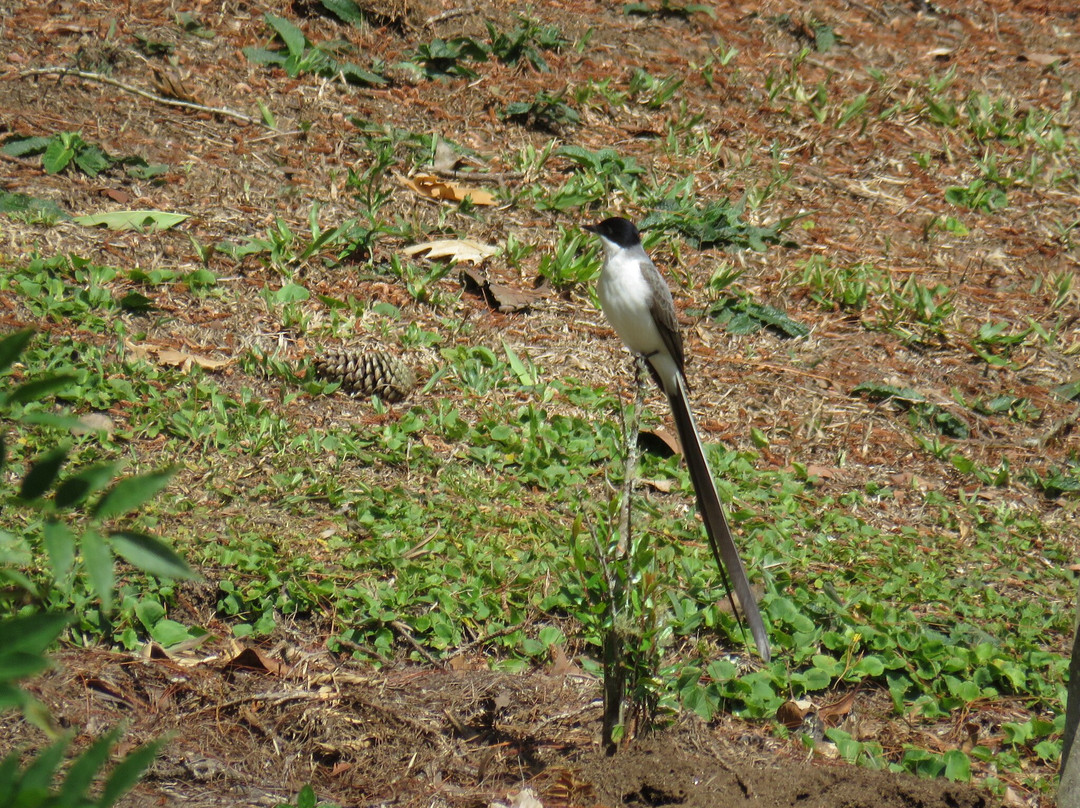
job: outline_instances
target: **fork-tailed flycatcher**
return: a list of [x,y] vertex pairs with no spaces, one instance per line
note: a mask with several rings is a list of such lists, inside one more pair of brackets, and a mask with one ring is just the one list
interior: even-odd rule
[[597,290],[604,313],[626,346],[646,359],[651,375],[667,396],[713,554],[722,572],[729,576],[760,655],[767,662],[770,658],[770,649],[766,631],[743,565],[729,528],[706,457],[691,408],[685,376],[683,346],[671,292],[660,273],[642,246],[638,230],[629,220],[614,217],[583,228],[600,236],[605,255]]

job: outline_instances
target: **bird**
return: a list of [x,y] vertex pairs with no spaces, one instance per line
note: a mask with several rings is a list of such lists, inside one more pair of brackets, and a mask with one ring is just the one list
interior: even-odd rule
[[727,522],[692,411],[684,364],[684,348],[671,292],[660,272],[643,247],[638,229],[631,221],[621,217],[612,217],[583,228],[599,237],[605,254],[596,290],[603,312],[622,341],[632,352],[644,357],[651,376],[667,397],[711,548],[720,570],[730,581],[760,656],[767,662],[772,658],[767,633],[744,567]]

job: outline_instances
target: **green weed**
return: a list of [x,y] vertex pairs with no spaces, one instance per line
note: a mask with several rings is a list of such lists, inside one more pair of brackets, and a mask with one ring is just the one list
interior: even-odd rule
[[703,13],[715,18],[715,10],[707,4],[690,3],[682,4],[676,3],[671,0],[660,0],[659,6],[654,7],[644,2],[635,2],[624,4],[623,13],[628,16],[654,16],[662,18],[687,18],[697,13]]
[[997,183],[978,178],[973,180],[966,186],[950,186],[945,193],[945,200],[954,205],[988,213],[992,213],[1006,208],[1008,204],[1008,199],[1004,189]]
[[38,199],[25,194],[16,193],[0,190],[0,214],[4,214],[10,218],[29,224],[40,224],[46,226],[53,226],[58,221],[72,218],[61,207],[51,200]]
[[595,240],[590,238],[578,228],[565,229],[560,226],[557,239],[550,252],[545,251],[541,254],[538,270],[541,276],[549,280],[556,289],[566,289],[586,283],[595,275],[599,262]]
[[899,286],[890,275],[879,299],[879,307],[875,318],[863,322],[871,329],[888,331],[909,343],[923,343],[933,340],[943,340],[956,315],[955,293],[942,283],[929,286],[920,283],[913,274]]
[[653,76],[641,68],[636,68],[630,79],[628,91],[629,96],[638,103],[650,109],[659,109],[666,105],[684,83],[685,79],[674,75],[662,79]]
[[527,63],[540,72],[551,72],[549,67],[541,52],[546,50],[557,52],[569,44],[569,40],[563,37],[557,26],[542,26],[537,20],[518,15],[519,26],[508,32],[499,32],[491,22],[486,23],[489,37],[491,54],[497,59],[505,64],[516,65],[523,62]]
[[545,91],[538,91],[532,101],[514,102],[508,105],[500,114],[503,119],[510,120],[533,129],[550,132],[558,132],[564,127],[580,124],[580,117],[576,111],[565,102],[566,89],[556,94],[551,94]]
[[319,258],[329,261],[335,261],[357,250],[360,244],[367,245],[367,233],[357,226],[355,220],[349,220],[339,225],[324,229],[319,222],[320,205],[316,201],[310,208],[308,218],[308,233],[302,236],[297,234],[280,215],[263,236],[252,237],[243,243],[224,243],[217,245],[217,250],[236,260],[249,256],[257,257],[264,263],[289,279],[305,271],[313,260]]
[[866,308],[872,296],[884,283],[884,274],[871,263],[866,262],[837,267],[826,256],[814,255],[797,265],[802,274],[796,276],[799,284],[809,289],[813,300],[825,309],[839,308],[860,310]]
[[102,148],[83,139],[80,132],[64,132],[48,137],[11,137],[0,150],[5,154],[14,157],[41,155],[42,166],[48,174],[58,174],[70,168],[76,168],[88,176],[95,177],[117,164],[127,166],[127,173],[136,179],[153,180],[169,169],[166,165],[151,164],[141,157],[135,156],[118,157],[109,154]]
[[415,65],[426,78],[445,76],[473,79],[479,76],[467,63],[486,62],[490,51],[483,45],[470,37],[459,37],[448,41],[437,38],[428,43],[423,43],[418,46],[407,64]]
[[274,33],[274,39],[280,41],[284,47],[275,50],[261,47],[247,47],[242,50],[249,60],[257,64],[278,67],[294,78],[306,73],[312,73],[329,79],[340,78],[344,81],[362,86],[385,85],[388,79],[378,73],[363,68],[352,62],[340,61],[330,46],[314,44],[308,40],[301,29],[285,18],[265,12],[264,20]]
[[114,163],[114,159],[98,146],[86,142],[79,132],[65,132],[49,137],[32,137],[9,140],[3,147],[4,153],[14,157],[41,154],[43,168],[50,174],[58,174],[73,165],[90,177],[95,177]]
[[745,202],[733,204],[727,199],[709,201],[703,206],[697,205],[693,194],[686,188],[677,187],[669,190],[639,225],[642,230],[654,230],[679,234],[693,249],[706,249],[712,247],[725,247],[763,251],[771,244],[783,243],[782,233],[793,223],[794,219],[784,219],[769,227],[751,225],[742,220]]
[[579,146],[567,145],[554,150],[551,154],[565,159],[578,167],[564,185],[554,191],[538,188],[532,191],[535,207],[539,210],[554,210],[563,211],[584,206],[600,201],[616,191],[635,196],[640,183],[639,176],[645,172],[633,158],[624,158],[611,148],[592,151]]

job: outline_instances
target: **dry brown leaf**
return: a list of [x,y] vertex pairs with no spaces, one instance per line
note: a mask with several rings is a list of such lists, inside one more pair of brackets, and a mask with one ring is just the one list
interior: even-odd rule
[[223,667],[224,670],[234,670],[238,669],[259,671],[284,677],[290,673],[291,669],[288,665],[267,655],[258,649],[250,648],[245,648],[226,662]]
[[460,202],[467,199],[476,205],[486,206],[495,205],[494,195],[486,190],[440,179],[434,176],[421,174],[401,180],[404,185],[419,194],[432,199]]
[[152,66],[154,87],[160,95],[173,98],[190,103],[200,103],[195,94],[186,86],[182,77],[174,71],[164,69],[158,66]]
[[493,308],[501,313],[511,313],[527,309],[536,301],[542,298],[543,294],[539,291],[515,288],[508,285],[490,281],[485,272],[465,268],[461,272],[461,276],[467,290],[481,295]]
[[118,189],[105,188],[100,191],[101,195],[106,197],[119,204],[126,205],[131,201],[131,195],[122,190]]
[[444,239],[413,245],[402,250],[405,255],[412,256],[426,252],[429,259],[450,258],[457,262],[466,262],[476,265],[498,252],[497,246],[483,244],[472,239]]
[[158,363],[171,366],[186,366],[190,367],[189,360],[189,354],[173,349],[163,348],[155,351]]
[[818,714],[822,721],[826,726],[833,727],[837,726],[843,718],[847,716],[853,709],[858,690],[853,690],[841,699],[828,705],[823,706],[818,709]]
[[661,493],[667,494],[671,492],[674,487],[673,482],[669,479],[650,479],[640,479],[640,484],[651,488]]
[[457,672],[487,670],[487,660],[481,657],[471,656],[464,654],[460,654],[451,658],[448,663],[451,670]]
[[528,309],[533,303],[542,297],[539,293],[529,290],[518,289],[501,283],[489,282],[487,286],[487,291],[496,310],[501,313],[510,313]]
[[217,370],[233,363],[233,358],[219,359],[202,355],[151,344],[137,344],[125,339],[125,346],[136,358],[154,361],[162,365],[178,367],[188,372],[195,365],[211,371]]
[[551,660],[551,664],[547,671],[551,675],[584,675],[583,670],[574,663],[565,653],[564,649],[560,645],[552,644],[549,649]]
[[776,714],[776,718],[789,729],[797,729],[802,726],[803,720],[814,708],[813,703],[809,700],[789,700],[781,705],[778,709]]
[[1027,61],[1042,67],[1047,67],[1059,62],[1068,62],[1068,57],[1050,53],[1032,52],[1026,52],[1018,55],[1018,61]]
[[638,445],[643,451],[663,457],[670,457],[681,453],[681,448],[677,438],[670,432],[662,427],[657,429],[641,431],[638,436]]

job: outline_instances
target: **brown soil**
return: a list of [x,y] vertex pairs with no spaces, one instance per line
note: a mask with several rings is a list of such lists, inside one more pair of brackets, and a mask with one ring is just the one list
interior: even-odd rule
[[[0,222],[1,258],[69,252],[122,268],[199,267],[189,234],[205,245],[260,234],[280,216],[303,233],[311,200],[322,201],[324,223],[357,215],[342,177],[365,166],[353,116],[419,133],[435,131],[481,154],[491,171],[510,172],[516,151],[552,137],[498,118],[505,104],[597,78],[624,88],[636,64],[656,75],[689,74],[679,96],[721,149],[712,161],[673,158],[659,149],[670,113],[638,105],[585,107],[581,124],[558,134],[587,148],[612,147],[668,180],[693,173],[702,199],[760,191],[783,177],[754,214],[762,224],[810,210],[813,228],[793,229],[797,249],[656,256],[690,279],[679,303],[704,303],[706,280],[721,260],[740,267],[746,289],[814,326],[811,338],[793,345],[767,333],[743,339],[686,319],[696,398],[713,440],[747,441],[751,425],[770,434],[764,464],[811,466],[828,494],[892,479],[899,493],[860,517],[881,526],[941,530],[903,490],[934,490],[954,498],[970,493],[971,479],[916,447],[893,412],[849,393],[873,368],[875,381],[917,388],[955,411],[952,390],[972,398],[1005,392],[1029,398],[1043,415],[1032,422],[990,416],[975,422],[964,452],[977,463],[1043,470],[1062,463],[1075,439],[1076,406],[1053,397],[1048,389],[1076,377],[1079,339],[1076,286],[1055,320],[1052,291],[1035,281],[1076,271],[1078,250],[1054,225],[1074,221],[1080,200],[1075,175],[1052,188],[1015,187],[1005,213],[963,212],[972,235],[926,234],[934,219],[958,212],[943,200],[944,187],[970,183],[950,155],[969,146],[958,133],[903,115],[857,130],[816,123],[805,107],[790,115],[764,91],[771,73],[781,74],[823,21],[842,36],[840,48],[809,55],[803,79],[844,100],[866,91],[875,112],[901,101],[916,78],[956,68],[956,98],[976,89],[1009,97],[1021,108],[1063,109],[1075,91],[1080,21],[1073,2],[854,3],[831,0],[802,4],[717,2],[715,15],[628,17],[618,3],[542,0],[529,12],[575,41],[594,29],[588,50],[546,54],[552,73],[486,63],[482,81],[419,81],[402,74],[388,87],[356,88],[306,75],[295,79],[247,61],[240,48],[266,45],[265,11],[301,22],[310,40],[349,39],[365,58],[397,63],[419,43],[466,34],[485,38],[485,19],[507,29],[517,22],[505,2],[360,4],[379,9],[369,28],[350,28],[310,12],[317,3],[69,1],[3,4],[0,19],[0,136],[77,131],[115,155],[136,155],[173,167],[160,184],[134,181],[122,173],[46,175],[37,161],[0,156],[0,187],[55,201],[74,213],[147,208],[191,213],[183,229],[150,235]],[[84,743],[124,719],[131,744],[171,732],[161,760],[127,802],[142,805],[274,805],[310,781],[321,798],[345,805],[458,806],[525,805],[519,790],[529,788],[544,806],[787,806],[956,808],[1000,804],[986,789],[872,771],[811,755],[771,730],[727,717],[708,724],[686,716],[669,730],[633,740],[613,758],[598,750],[600,687],[576,670],[513,676],[488,672],[481,657],[444,669],[393,664],[379,673],[322,651],[330,625],[282,627],[279,646],[255,652],[218,641],[190,653],[139,658],[104,650],[65,650],[58,670],[35,681],[31,688]],[[1058,349],[1025,342],[1013,355],[1014,367],[990,371],[961,340],[909,344],[865,327],[847,312],[820,310],[790,278],[811,254],[848,262],[876,260],[900,282],[912,276],[954,289],[959,322],[1057,322]],[[243,293],[234,309],[172,289],[155,291],[154,305],[171,316],[140,325],[150,344],[224,359],[254,346],[295,359],[312,347],[266,312],[256,292],[282,278],[251,260],[238,266],[217,255],[210,267]],[[563,295],[544,290],[527,313],[500,313],[470,294],[454,304],[481,338],[525,348],[548,372],[613,384],[624,366],[618,345],[581,290]],[[424,327],[438,328],[443,313],[416,302],[395,279],[311,265],[303,282],[314,293],[392,302]],[[475,219],[452,215],[448,228],[492,244],[512,235],[543,247],[558,225],[577,226],[576,217],[520,206]],[[279,133],[220,114],[170,106],[91,79],[30,73],[47,67],[82,68],[162,95],[168,72],[201,106],[233,108],[257,119],[256,98],[274,110]],[[977,492],[1033,510],[1061,543],[1075,545],[1076,508],[1015,483]],[[288,406],[311,427],[371,416],[363,403],[305,399]],[[396,185],[389,212],[428,227],[446,212]],[[899,745],[909,732],[875,693],[862,693],[857,708]],[[191,589],[185,619],[229,637],[208,596]],[[720,40],[739,49],[735,70],[716,69],[712,87],[697,72]],[[519,269],[494,263],[491,279],[522,289],[534,286],[537,253]],[[42,736],[7,714],[0,718],[0,752],[17,742],[42,743]],[[505,176],[508,185],[561,184],[572,167],[554,160],[536,177]],[[268,501],[259,517],[301,543],[326,526],[283,524]],[[172,44],[177,67],[136,51],[135,36]],[[222,383],[253,386],[272,401],[279,383],[229,370]],[[184,34],[175,21],[186,10],[216,33],[210,40]],[[23,326],[27,314],[0,293],[0,326]],[[1049,806],[1051,801],[1016,784],[1009,803]],[[942,726],[939,749],[956,742],[957,726]],[[58,333],[79,333],[70,323],[34,324]],[[617,197],[606,209],[582,212],[589,220],[620,209]],[[199,503],[199,478],[179,479]],[[883,89],[866,73],[872,67],[886,75]],[[927,152],[930,168],[919,167],[913,152]]]
[[[482,670],[431,670],[412,667],[380,672],[339,663],[325,653],[304,653],[292,647],[264,653],[221,647],[222,654],[178,654],[141,658],[104,651],[63,652],[59,670],[36,681],[31,689],[62,722],[90,738],[122,721],[129,725],[124,747],[165,734],[171,740],[128,804],[181,805],[272,805],[288,800],[309,781],[320,797],[344,805],[513,805],[526,788],[547,808],[566,806],[754,806],[976,808],[1000,804],[990,793],[969,786],[857,768],[835,760],[812,760],[796,746],[770,739],[732,719],[711,727],[687,715],[675,727],[634,740],[610,757],[597,744],[601,712],[598,682],[579,674],[536,673],[513,676]],[[8,715],[3,730],[23,739],[28,732]]]

